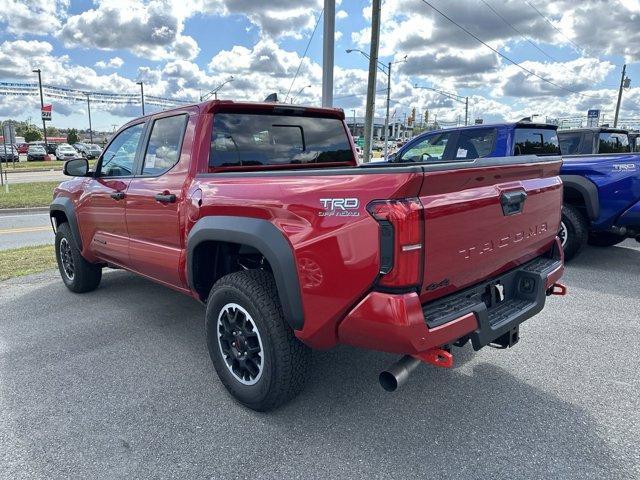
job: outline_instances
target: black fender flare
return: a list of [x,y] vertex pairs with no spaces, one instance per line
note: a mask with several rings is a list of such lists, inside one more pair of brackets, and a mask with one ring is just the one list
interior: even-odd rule
[[[51,202],[49,209],[50,218],[54,218],[54,212],[59,211],[64,213],[69,224],[73,238],[80,251],[82,251],[82,241],[78,227],[78,224],[73,203],[71,199],[67,197],[57,197]],[[56,223],[56,229],[58,226]]]
[[193,277],[193,257],[195,248],[204,241],[219,241],[247,245],[255,248],[263,254],[271,266],[274,276],[285,319],[294,330],[300,330],[304,323],[304,318],[301,295],[295,259],[291,245],[279,229],[273,224],[267,220],[254,218],[230,216],[208,216],[200,219],[189,232],[187,240],[187,279],[191,289],[195,291],[195,285]]
[[594,220],[598,218],[600,212],[599,199],[597,186],[589,180],[581,176],[575,175],[561,175],[561,177],[565,190],[570,187],[580,193],[584,200],[586,208],[587,214],[590,220]]

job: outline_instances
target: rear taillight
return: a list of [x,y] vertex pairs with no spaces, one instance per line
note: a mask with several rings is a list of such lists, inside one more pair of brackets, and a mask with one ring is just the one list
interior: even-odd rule
[[401,199],[374,201],[367,206],[367,210],[378,222],[380,226],[380,277],[378,285],[388,288],[407,288],[418,287],[422,280],[423,249],[424,234],[423,207],[418,197]]

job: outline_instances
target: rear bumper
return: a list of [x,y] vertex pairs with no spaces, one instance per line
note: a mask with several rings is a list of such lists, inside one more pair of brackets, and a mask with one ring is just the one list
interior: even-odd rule
[[539,312],[544,308],[547,293],[563,274],[564,268],[559,245],[552,250],[555,254],[548,256],[542,256],[495,277],[459,292],[426,304],[421,305],[417,293],[397,294],[371,292],[355,307],[339,325],[338,334],[339,342],[364,348],[402,354],[414,355],[429,349],[469,339],[477,350],[516,330],[519,325]]

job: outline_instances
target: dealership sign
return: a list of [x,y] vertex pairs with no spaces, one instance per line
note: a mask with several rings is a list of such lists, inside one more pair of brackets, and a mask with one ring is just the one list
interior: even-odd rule
[[597,127],[599,122],[600,114],[601,113],[599,109],[592,109],[587,111],[587,126],[590,127]]
[[41,110],[42,116],[42,120],[50,121],[52,117],[52,105],[50,104],[48,105],[43,105]]

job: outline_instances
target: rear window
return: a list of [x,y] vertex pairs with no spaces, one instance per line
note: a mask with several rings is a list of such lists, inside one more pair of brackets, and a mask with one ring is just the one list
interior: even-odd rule
[[561,153],[564,155],[571,155],[580,153],[580,147],[583,134],[578,132],[579,133],[558,133],[559,140]]
[[560,155],[560,148],[557,133],[554,129],[527,128],[515,128],[514,155]]
[[627,134],[625,133],[601,132],[599,135],[599,153],[623,153],[631,151]]
[[354,162],[353,154],[342,120],[329,118],[316,118],[292,116],[252,114],[219,113],[214,115],[214,122],[210,149],[209,166],[217,167],[288,165],[296,165],[335,162]]

